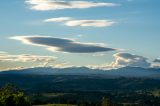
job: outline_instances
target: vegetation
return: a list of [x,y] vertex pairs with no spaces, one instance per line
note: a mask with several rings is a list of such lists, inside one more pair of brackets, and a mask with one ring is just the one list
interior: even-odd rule
[[13,85],[9,84],[4,87],[0,89],[0,106],[30,106],[30,104],[29,99],[25,96],[23,92],[17,90]]
[[102,102],[102,106],[114,106],[114,105],[110,99],[110,98],[103,97]]
[[[160,79],[148,79],[142,78],[144,79],[132,78],[101,78],[86,76],[87,77],[82,76],[78,76],[48,75],[43,76],[31,75],[11,75],[13,76],[7,75],[0,75],[1,82],[0,85],[1,86],[0,93],[0,106],[31,106],[29,105],[38,106],[160,106]],[[8,82],[12,83],[18,87],[19,88],[24,90],[24,92],[21,91],[15,88],[14,86],[10,85],[3,87]],[[25,95],[27,93],[28,97]]]
[[44,105],[33,105],[36,106],[77,106],[75,105],[63,104],[48,104]]
[[7,83],[11,83],[15,85],[19,88],[21,89],[25,89],[26,92],[34,92],[32,93],[38,92],[65,91],[65,92],[73,90],[74,91],[83,91],[87,90],[94,91],[104,90],[102,91],[113,90],[131,90],[133,91],[138,90],[160,89],[160,79],[156,79],[140,78],[111,78],[95,76],[91,76],[65,75],[18,75],[10,74],[12,75],[7,74],[9,75],[0,75],[1,83],[0,81],[0,86],[4,86]]

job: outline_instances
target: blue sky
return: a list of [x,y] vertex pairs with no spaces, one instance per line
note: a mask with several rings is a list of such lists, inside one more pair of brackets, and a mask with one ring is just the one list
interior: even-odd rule
[[[36,60],[32,61],[27,58],[43,58],[42,60],[47,58],[54,57],[54,61],[49,63],[49,65],[56,66],[70,65],[71,66],[84,66],[88,65],[99,66],[107,67],[113,65],[112,67],[119,65],[125,66],[126,65],[136,65],[142,63],[138,61],[143,60],[144,63],[152,63],[155,59],[159,59],[160,47],[160,41],[159,43],[160,35],[160,20],[159,22],[160,16],[159,12],[160,10],[159,4],[160,2],[159,0],[85,0],[84,4],[90,6],[86,9],[83,4],[76,8],[73,6],[76,4],[72,4],[73,7],[67,7],[66,5],[67,4],[78,0],[64,0],[63,2],[66,7],[62,7],[63,5],[59,5],[57,2],[62,2],[62,0],[58,0],[55,2],[55,0],[15,0],[2,0],[0,4],[1,9],[0,10],[0,48],[1,54],[0,59],[0,65],[1,69],[19,67],[26,67],[39,66],[46,63]],[[47,50],[48,46],[40,44],[44,46],[37,46],[37,42],[30,41],[31,44],[26,44],[22,41],[24,40],[10,39],[16,36],[21,37],[27,36],[30,37],[35,37],[36,35],[40,37],[48,37],[52,39],[58,38],[62,40],[65,38],[74,42],[66,46],[71,47],[77,43],[81,44],[73,48],[78,48],[78,51],[85,50],[84,45],[88,47],[95,45],[99,47],[103,47],[106,49],[102,52],[97,49],[97,52],[92,52],[92,48],[90,53],[78,53],[70,52],[64,53],[66,49],[63,47],[64,50],[55,50],[51,51]],[[86,3],[91,3],[95,5],[98,5],[98,3],[111,3],[115,5],[105,6],[107,5],[92,6]],[[53,3],[50,9],[46,9],[42,3],[46,3],[46,1],[50,1],[47,3]],[[19,57],[25,54],[31,55],[26,58],[29,60],[20,60]],[[71,18],[68,20],[55,21],[55,18],[59,18],[62,17],[66,17]],[[122,52],[130,54],[130,58],[123,57]],[[33,2],[38,3],[35,5],[43,5],[35,9],[33,6]],[[54,19],[54,21],[45,22],[43,21],[49,19]],[[61,9],[58,9],[54,7],[56,5],[61,6]],[[109,47],[116,50],[107,51]],[[108,21],[114,22],[110,25],[108,25]],[[75,24],[76,23],[81,23],[73,26],[73,20]],[[55,45],[60,49],[62,49],[59,45]],[[13,61],[13,57],[18,60]],[[41,10],[42,7],[46,10]],[[88,43],[93,43],[89,46]],[[85,19],[87,21],[82,23]],[[54,41],[52,45],[56,43]],[[1,58],[5,56],[7,58]],[[104,45],[98,44],[103,43]],[[8,52],[6,53],[1,53],[2,52]],[[99,24],[101,26],[96,26]],[[49,57],[42,57],[47,56]],[[137,60],[135,59],[140,58]]]

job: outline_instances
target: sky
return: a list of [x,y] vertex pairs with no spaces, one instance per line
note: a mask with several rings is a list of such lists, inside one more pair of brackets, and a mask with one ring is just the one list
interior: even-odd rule
[[50,66],[55,67],[84,66],[95,68],[105,68],[103,69],[117,68],[127,66],[142,67],[147,68],[160,66],[160,29],[160,15],[159,13],[160,9],[160,0],[1,0],[0,7],[0,70],[4,70],[34,67],[43,67]]

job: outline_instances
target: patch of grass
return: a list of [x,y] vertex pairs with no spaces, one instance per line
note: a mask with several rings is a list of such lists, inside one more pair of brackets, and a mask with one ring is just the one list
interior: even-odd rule
[[70,93],[43,93],[42,95],[46,97],[54,97],[63,96],[68,94]]
[[155,90],[151,92],[153,96],[154,95],[156,97],[160,97],[160,89],[156,89],[158,90]]

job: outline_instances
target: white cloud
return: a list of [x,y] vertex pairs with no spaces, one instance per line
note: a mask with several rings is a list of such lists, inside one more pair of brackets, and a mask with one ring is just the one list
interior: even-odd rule
[[142,56],[136,55],[129,53],[117,53],[115,55],[114,53],[115,60],[116,61],[111,64],[112,67],[122,67],[126,66],[137,67],[141,67],[146,68],[150,67],[151,64],[146,60],[148,59]]
[[44,22],[62,22],[67,21],[72,19],[69,17],[59,17],[57,18],[52,18],[44,20]]
[[117,53],[113,55],[115,59],[116,60],[108,64],[96,65],[89,65],[89,67],[94,68],[102,69],[106,70],[119,68],[124,67],[128,67],[126,66],[133,67],[137,67],[148,68],[152,67],[153,64],[150,63],[146,60],[148,59],[142,56],[137,55],[133,55],[135,54],[120,52],[122,53]]
[[69,1],[63,0],[26,0],[26,3],[29,5],[30,9],[42,11],[52,10],[65,9],[81,9],[85,8],[98,7],[108,7],[117,6],[117,4],[113,3],[100,2],[84,1],[80,1],[76,0],[78,1],[73,0]]
[[152,66],[150,67],[155,68],[160,68],[160,64],[156,63],[154,63],[150,65]]
[[70,17],[57,17],[59,18],[55,18],[45,19],[44,22],[60,22],[64,23],[64,25],[72,27],[78,26],[83,27],[106,27],[111,26],[116,23],[116,22],[109,20],[77,20]]

